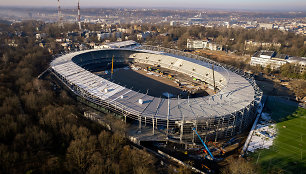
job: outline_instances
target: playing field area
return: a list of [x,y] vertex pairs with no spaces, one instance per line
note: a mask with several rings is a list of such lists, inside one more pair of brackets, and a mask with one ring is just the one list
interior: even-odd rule
[[255,153],[251,155],[253,159],[254,163],[259,164],[261,169],[259,173],[290,173],[299,174],[306,173],[306,109],[301,108],[297,108],[294,104],[287,103],[273,98],[268,99],[266,105],[265,111],[271,113],[272,119],[276,121],[277,125],[278,133],[273,145],[270,149],[260,150]]

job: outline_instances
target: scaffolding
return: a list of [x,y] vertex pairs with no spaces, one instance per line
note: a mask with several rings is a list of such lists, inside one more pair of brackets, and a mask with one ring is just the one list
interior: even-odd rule
[[[72,92],[88,101],[98,105],[122,116],[126,120],[127,117],[137,121],[139,132],[144,127],[151,126],[153,135],[158,131],[164,132],[168,139],[176,140],[182,143],[194,143],[198,141],[192,129],[195,127],[197,131],[204,141],[217,141],[221,139],[234,136],[248,129],[255,119],[257,108],[261,101],[262,96],[262,92],[256,84],[254,78],[240,70],[233,67],[215,62],[206,58],[181,51],[158,47],[148,46],[142,46],[136,50],[134,49],[105,49],[97,51],[88,50],[61,56],[53,61],[50,69]],[[216,78],[216,87],[220,90],[215,95],[189,99],[172,98],[168,99],[153,97],[126,88],[95,75],[83,68],[93,64],[103,64],[112,62],[112,55],[115,54],[116,60],[121,62],[132,61],[136,61],[150,63],[158,63],[162,66],[182,72],[209,81],[212,86],[212,79],[203,71],[202,73],[196,72],[205,69],[211,70],[213,64]],[[180,66],[180,61],[192,66],[184,67],[184,65]],[[169,61],[171,58],[174,62]]]

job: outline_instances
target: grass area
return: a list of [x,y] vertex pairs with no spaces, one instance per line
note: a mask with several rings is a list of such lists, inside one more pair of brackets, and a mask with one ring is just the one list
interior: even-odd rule
[[286,117],[290,115],[295,112],[298,108],[297,104],[291,103],[293,102],[282,100],[284,99],[278,100],[278,98],[270,97],[268,97],[265,106],[263,113],[264,112],[270,113],[273,120],[277,122],[279,122],[283,121],[287,119]]
[[268,100],[266,104],[266,111],[270,112],[273,120],[277,122],[278,133],[273,145],[270,149],[259,150],[251,155],[254,162],[260,165],[260,173],[290,173],[299,174],[306,173],[306,109],[298,108],[293,105],[287,105],[283,102],[275,100]]

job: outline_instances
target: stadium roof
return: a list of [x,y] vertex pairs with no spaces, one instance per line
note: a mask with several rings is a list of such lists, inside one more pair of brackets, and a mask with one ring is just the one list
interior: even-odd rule
[[[85,94],[90,96],[94,99],[99,99],[107,102],[135,115],[140,115],[155,118],[166,119],[168,111],[168,99],[154,97],[141,93],[132,90],[119,85],[102,78],[82,68],[72,61],[72,57],[94,50],[88,50],[71,53],[57,58],[50,64],[52,68],[70,83],[78,86]],[[186,121],[204,118],[215,117],[231,114],[244,109],[254,101],[255,97],[255,91],[249,81],[235,73],[228,70],[222,67],[216,66],[215,72],[220,74],[225,79],[223,87],[218,93],[214,95],[196,98],[184,99],[170,98],[170,112],[169,119],[174,120],[182,120],[183,116]],[[152,56],[158,56],[167,60],[167,58],[172,57],[177,62],[190,62],[191,64],[187,68],[193,69],[192,65],[200,66],[204,69],[211,68],[211,64],[201,61],[181,56],[160,52],[145,50],[131,50],[144,54],[149,54]],[[107,50],[129,50],[127,49],[100,49],[100,51]],[[142,104],[139,103],[139,99],[143,100]],[[178,68],[181,72],[186,70]]]

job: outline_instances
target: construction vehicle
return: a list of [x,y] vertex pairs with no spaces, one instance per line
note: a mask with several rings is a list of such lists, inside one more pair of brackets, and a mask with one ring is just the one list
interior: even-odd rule
[[[218,151],[219,153],[220,157],[221,156],[225,155],[226,152],[225,152],[224,148],[219,146],[214,142],[211,141],[206,144],[213,146],[217,153]],[[216,153],[215,154],[216,156]]]

